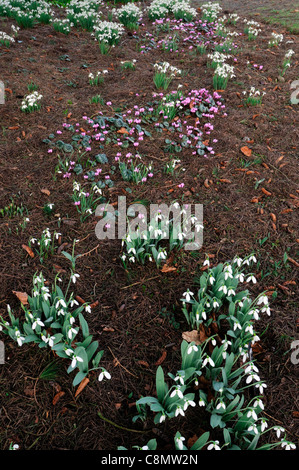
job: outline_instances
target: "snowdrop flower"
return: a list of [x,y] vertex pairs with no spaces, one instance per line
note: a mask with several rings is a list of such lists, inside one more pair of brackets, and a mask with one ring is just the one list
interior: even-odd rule
[[183,408],[181,406],[177,406],[175,412],[175,416],[177,417],[180,413],[180,415],[185,416],[185,414]]
[[181,390],[180,391],[180,386],[177,386],[174,390],[170,395],[171,398],[175,396],[176,394],[179,398],[183,398],[183,394]]
[[217,300],[213,300],[213,308],[215,308],[219,307],[219,304]]
[[184,409],[185,411],[188,407],[189,406],[195,407],[196,405],[196,403],[192,400],[186,400],[184,404]]
[[233,263],[236,263],[238,267],[241,267],[243,260],[241,259],[243,258],[237,257],[233,260]]
[[203,362],[203,367],[208,363],[213,367],[215,367],[215,364],[211,357],[207,356],[206,357]]
[[235,295],[235,290],[233,288],[229,288],[227,294],[229,295],[227,296],[234,295]]
[[190,301],[192,295],[194,295],[193,292],[192,293],[189,289],[185,292],[184,293],[183,295],[186,299],[186,301]]
[[246,382],[247,384],[252,382],[253,378],[254,379],[257,381],[261,380],[260,379],[260,377],[255,373],[251,371],[250,373],[249,371],[249,374],[246,380]]
[[215,281],[215,278],[211,275],[209,275],[209,281],[212,286]]
[[85,311],[88,313],[91,313],[91,309],[90,305],[86,305],[85,307]]
[[225,267],[224,271],[224,275],[226,281],[228,278],[233,278],[232,271],[232,270],[231,266],[227,266],[228,267]]
[[25,341],[25,337],[21,336],[21,334],[19,330],[16,330],[15,333],[17,340],[18,345],[21,346],[22,346],[23,342]]
[[269,301],[267,296],[263,295],[261,296],[260,296],[257,302],[257,305],[259,305],[263,303],[264,305],[268,305]]
[[198,406],[205,406],[205,402],[201,397],[198,404],[200,405]]
[[190,345],[187,351],[187,354],[189,354],[193,351],[197,351],[196,352],[198,351],[198,347],[195,345]]
[[166,417],[167,416],[163,413],[162,412],[160,419],[159,418],[159,423],[161,423],[165,421]]
[[234,332],[237,328],[238,329],[242,330],[242,327],[239,321],[237,319],[234,323],[233,328]]
[[43,341],[51,347],[54,345],[54,341],[55,337],[53,336],[47,336],[47,337],[43,335],[41,337]]
[[262,308],[261,311],[263,313],[267,313],[268,317],[269,316],[271,315],[271,311],[269,306],[266,306]]
[[252,417],[255,421],[259,418],[258,417],[254,409],[255,408],[251,408],[251,410],[250,408],[246,416],[248,417]]
[[186,439],[182,436],[178,437],[177,436],[176,441],[177,445],[180,450],[182,450],[184,446],[183,441]]
[[256,399],[253,405],[254,409],[255,408],[259,407],[260,408],[263,410],[264,409],[264,405],[261,399]]
[[32,326],[32,328],[34,331],[37,325],[42,326],[44,326],[44,324],[38,317],[33,323]]
[[219,446],[219,441],[217,440],[215,441],[214,441],[210,444],[209,445],[207,448],[207,450],[221,450]]
[[255,423],[252,424],[252,425],[248,427],[248,431],[252,431],[256,434],[258,434],[258,429]]
[[220,401],[216,407],[216,409],[217,409],[223,408],[225,411],[226,407],[226,406],[224,402],[222,401]]
[[174,381],[178,381],[179,380],[182,386],[183,384],[184,386],[184,376],[183,376],[178,373],[178,374],[174,379]]
[[264,390],[264,388],[267,388],[267,385],[264,383],[258,383],[260,384],[256,384],[255,387],[259,389],[260,394],[263,394]]
[[209,259],[206,259],[203,264],[203,266],[208,266],[209,268],[210,264]]
[[76,356],[74,353],[71,364],[72,369],[73,367],[74,369],[77,363],[78,362],[83,362],[83,360],[80,356]]
[[111,380],[111,376],[110,374],[107,370],[103,369],[102,368],[102,372],[99,374],[98,381],[102,381],[104,378],[104,377],[109,380],[110,378]]
[[222,285],[218,290],[219,292],[222,291],[223,291],[224,295],[225,294],[227,293],[227,289],[226,285]]
[[281,442],[281,446],[286,448],[285,449],[285,450],[289,450],[296,449],[296,445],[290,442],[285,440],[286,439],[282,439]]
[[76,329],[71,327],[68,332],[68,338],[71,339],[72,339],[73,334],[75,335],[77,334],[77,330]]
[[265,418],[264,418],[262,419],[261,420],[261,432],[263,432],[268,426],[267,422]]
[[245,370],[245,374],[247,374],[253,371],[258,372],[260,371],[258,369],[251,361],[248,366],[247,366]]
[[247,278],[246,282],[250,282],[251,281],[255,284],[257,282],[255,277],[252,275],[251,275]]
[[250,324],[247,326],[246,325],[245,332],[249,332],[252,336],[254,333],[253,326]]
[[72,282],[75,283],[76,283],[77,278],[81,277],[80,276],[79,274],[73,273],[71,277],[72,278]]
[[69,348],[65,350],[65,353],[69,356],[75,353],[74,352],[72,349]]
[[273,428],[276,432],[277,437],[279,438],[282,432],[285,432],[285,429],[283,427],[279,426],[274,426]]
[[55,306],[56,310],[59,306],[60,305],[62,305],[62,307],[67,308],[67,306],[64,300],[65,299],[59,299]]
[[258,316],[259,311],[258,309],[254,309],[248,312],[249,315],[253,315],[253,316],[255,320],[259,320],[259,314]]

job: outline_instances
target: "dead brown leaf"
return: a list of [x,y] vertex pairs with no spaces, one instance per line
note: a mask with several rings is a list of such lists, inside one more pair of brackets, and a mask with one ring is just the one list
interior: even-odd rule
[[41,189],[41,192],[46,195],[49,196],[50,195],[50,191],[47,189]]
[[252,150],[247,146],[243,146],[242,148],[241,146],[241,151],[245,156],[250,157],[252,153]]
[[64,391],[61,391],[59,392],[55,395],[53,399],[52,404],[55,406],[59,400],[65,393]]
[[78,387],[75,394],[75,397],[77,397],[87,385],[89,382],[89,380],[86,376],[81,382]]
[[198,345],[199,344],[203,343],[207,338],[207,337],[203,329],[199,330],[201,331],[195,330],[184,332],[182,334],[182,338],[188,342],[193,342]]
[[160,358],[156,361],[155,366],[158,366],[163,363],[166,358],[167,354],[167,352],[168,351],[164,350]]
[[24,305],[28,305],[27,298],[28,300],[28,294],[26,292],[12,291],[21,302]]
[[32,259],[35,256],[33,250],[28,246],[23,244],[22,247],[28,254]]

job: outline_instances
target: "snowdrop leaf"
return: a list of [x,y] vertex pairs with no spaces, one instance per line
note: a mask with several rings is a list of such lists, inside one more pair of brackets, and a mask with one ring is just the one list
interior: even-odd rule
[[167,392],[168,387],[167,386],[164,379],[164,374],[163,370],[161,366],[159,366],[156,373],[156,384],[157,396],[160,403],[162,403],[164,399]]
[[86,350],[86,354],[89,362],[97,350],[99,345],[98,341],[93,341]]
[[79,315],[79,321],[82,329],[82,333],[85,340],[89,335],[89,328],[87,322],[84,317],[80,312]]
[[72,385],[75,386],[79,385],[86,376],[87,374],[87,372],[85,372],[79,371],[76,375],[73,381]]
[[206,432],[202,434],[192,446],[190,449],[191,450],[201,450],[206,444],[208,440],[210,435],[209,432]]

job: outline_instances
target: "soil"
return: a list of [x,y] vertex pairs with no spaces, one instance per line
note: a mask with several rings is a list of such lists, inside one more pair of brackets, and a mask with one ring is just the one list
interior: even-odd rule
[[[128,204],[135,201],[200,203],[204,205],[204,245],[198,253],[179,252],[171,262],[176,269],[166,274],[150,265],[135,265],[126,270],[120,260],[121,240],[98,240],[95,235],[95,220],[92,216],[82,223],[71,198],[74,175],[68,179],[55,173],[59,151],[49,152],[44,140],[59,130],[68,138],[63,123],[86,125],[83,116],[94,116],[101,112],[112,117],[120,106],[122,111],[150,102],[154,90],[152,65],[162,58],[187,71],[186,75],[175,84],[182,83],[184,92],[205,87],[212,92],[212,70],[206,67],[206,56],[192,53],[186,46],[182,53],[163,53],[154,47],[143,55],[136,48],[137,37],[127,31],[120,44],[107,55],[100,55],[98,45],[86,31],[73,31],[67,36],[57,33],[47,25],[21,30],[16,45],[0,49],[1,80],[6,84],[6,104],[1,106],[0,169],[0,209],[8,205],[11,197],[26,209],[23,215],[30,219],[23,231],[20,225],[24,217],[0,218],[0,314],[5,316],[7,303],[18,316],[22,314],[19,301],[12,291],[31,293],[33,274],[42,271],[47,280],[52,281],[57,273],[69,272],[69,263],[61,253],[61,247],[70,252],[73,240],[78,238],[77,253],[81,253],[76,269],[80,276],[75,286],[75,294],[90,303],[99,302],[86,317],[91,331],[104,353],[101,364],[111,373],[112,380],[99,383],[95,372],[90,374],[90,382],[77,398],[63,360],[58,362],[59,369],[55,378],[47,381],[39,378],[42,371],[55,358],[51,352],[29,345],[20,347],[5,337],[5,364],[0,366],[0,448],[6,450],[12,442],[27,450],[115,450],[119,446],[142,445],[152,438],[158,439],[160,450],[173,449],[173,436],[178,429],[187,440],[208,427],[201,412],[191,410],[186,416],[167,421],[157,428],[150,418],[143,424],[131,422],[136,413],[135,402],[139,397],[155,393],[155,374],[160,357],[165,372],[174,372],[179,367],[182,332],[188,330],[181,308],[182,293],[193,286],[208,253],[214,265],[255,251],[258,260],[257,273],[258,284],[249,287],[255,296],[264,290],[277,293],[271,301],[272,316],[259,320],[256,329],[261,338],[255,358],[267,387],[265,394],[265,414],[271,425],[280,424],[286,429],[289,440],[298,445],[298,365],[291,363],[291,342],[298,339],[298,179],[298,105],[290,105],[291,83],[298,78],[298,59],[281,79],[277,78],[284,55],[290,47],[298,53],[298,37],[281,28],[274,29],[284,34],[282,46],[269,49],[268,44],[273,28],[262,22],[262,33],[254,44],[241,36],[235,41],[243,46],[235,64],[237,76],[221,94],[225,107],[224,114],[216,116],[212,134],[214,154],[195,158],[188,148],[176,155],[185,170],[168,176],[162,171],[170,157],[164,150],[164,135],[154,134],[154,139],[144,139],[139,148],[147,163],[153,161],[154,177],[143,186],[123,181],[117,172],[114,176],[114,185],[108,192],[109,201],[116,204],[118,196],[126,195]],[[57,230],[60,217],[60,247],[41,265],[38,256],[30,257],[22,245],[28,245],[29,238],[39,236],[46,227]],[[21,102],[32,80],[44,97],[41,111],[28,114],[20,112]],[[266,92],[261,107],[245,106],[241,91],[253,85]],[[259,2],[222,1],[222,6],[245,17]],[[88,73],[107,68],[109,73],[97,91],[88,85]],[[122,72],[119,61],[137,59],[136,71]],[[139,37],[154,29],[145,17],[138,33]],[[99,91],[107,104],[90,104],[88,100]],[[42,209],[47,202],[55,203],[55,212],[47,216]],[[0,18],[0,30],[9,31],[12,20]],[[105,148],[110,164],[117,149],[112,146]],[[169,316],[162,316],[163,309],[173,313],[178,329]],[[240,149],[246,145],[252,153],[247,157]],[[237,24],[236,29],[242,33],[242,26]]]

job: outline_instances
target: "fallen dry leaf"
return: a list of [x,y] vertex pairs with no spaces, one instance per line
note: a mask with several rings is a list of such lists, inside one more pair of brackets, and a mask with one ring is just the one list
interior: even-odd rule
[[160,358],[156,361],[155,366],[158,366],[163,363],[166,358],[167,354],[167,352],[168,351],[164,350]]
[[75,394],[75,397],[77,397],[87,385],[89,382],[89,380],[86,376],[81,382],[78,387]]
[[27,298],[28,300],[28,294],[24,292],[14,291],[12,291],[21,302],[24,305],[28,305]]
[[55,406],[59,400],[65,393],[64,391],[61,391],[59,392],[55,395],[53,399],[52,404]]
[[267,190],[263,187],[262,186],[261,190],[265,195],[270,196],[271,196],[272,193]]
[[141,360],[139,360],[138,363],[140,365],[142,365],[148,368],[150,367],[148,363],[148,362]]
[[193,330],[191,331],[183,332],[182,334],[182,338],[188,342],[193,342],[198,345],[202,343],[208,338],[203,330],[199,331],[197,330]]
[[22,247],[28,254],[32,259],[35,256],[33,251],[32,250],[29,246],[23,244]]
[[223,183],[227,183],[230,184],[231,182],[231,180],[223,178],[220,178],[219,181]]
[[252,150],[247,146],[243,146],[242,148],[241,146],[241,151],[245,156],[250,157],[252,153]]
[[41,189],[41,192],[46,195],[49,196],[50,195],[50,191],[47,189]]

